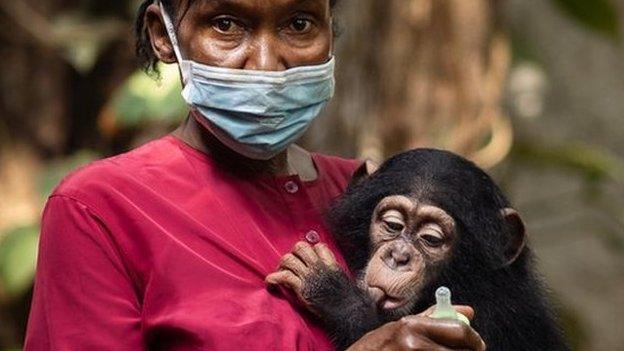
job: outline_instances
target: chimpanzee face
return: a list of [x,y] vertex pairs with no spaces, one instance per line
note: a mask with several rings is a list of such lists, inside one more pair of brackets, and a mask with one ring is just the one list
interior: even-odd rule
[[351,269],[358,275],[360,287],[369,293],[381,311],[391,317],[405,315],[414,308],[430,302],[437,287],[441,284],[465,284],[461,277],[487,273],[512,264],[524,250],[526,238],[523,223],[518,213],[510,205],[491,178],[474,164],[452,153],[429,149],[418,149],[394,156],[377,169],[365,164],[356,171],[347,190],[328,215],[329,223]]
[[455,221],[447,212],[438,207],[419,201],[415,198],[402,195],[393,195],[383,198],[377,205],[372,215],[370,234],[372,256],[365,269],[362,282],[363,286],[375,300],[380,309],[388,311],[399,311],[411,309],[419,298],[418,294],[426,282],[431,279],[432,267],[438,263],[448,259],[452,251],[453,245],[457,238]]

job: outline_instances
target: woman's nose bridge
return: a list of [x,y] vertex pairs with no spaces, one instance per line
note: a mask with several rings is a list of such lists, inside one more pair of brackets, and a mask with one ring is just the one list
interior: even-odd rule
[[281,51],[278,34],[271,31],[264,30],[259,32],[252,37],[249,46],[247,57],[244,69],[268,71],[279,71],[284,70],[287,68],[284,62],[283,54]]

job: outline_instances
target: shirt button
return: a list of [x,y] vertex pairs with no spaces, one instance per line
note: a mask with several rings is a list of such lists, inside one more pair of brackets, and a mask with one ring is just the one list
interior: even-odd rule
[[299,189],[299,186],[293,181],[289,181],[285,183],[284,187],[287,192],[291,194],[292,194],[296,193]]
[[318,232],[313,230],[311,230],[305,235],[305,239],[311,244],[316,244],[320,242],[320,236]]

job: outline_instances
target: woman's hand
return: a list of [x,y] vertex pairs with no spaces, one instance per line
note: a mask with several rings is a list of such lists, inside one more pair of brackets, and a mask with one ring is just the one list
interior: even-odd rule
[[[486,345],[476,331],[469,326],[459,321],[446,319],[435,319],[427,317],[433,312],[433,307],[417,315],[404,317],[398,321],[389,323],[367,334],[346,350],[349,351],[397,351],[420,350],[463,350],[482,351],[486,349]],[[458,312],[462,313],[471,320],[474,315],[473,309],[467,306],[454,306]]]

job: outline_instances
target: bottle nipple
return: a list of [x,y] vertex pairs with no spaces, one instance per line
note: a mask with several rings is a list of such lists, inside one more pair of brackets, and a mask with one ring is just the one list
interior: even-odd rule
[[437,289],[435,293],[436,300],[436,304],[433,313],[429,316],[432,318],[445,318],[459,320],[469,325],[470,325],[469,320],[463,315],[457,312],[453,307],[451,303],[451,291],[446,287],[442,286]]

